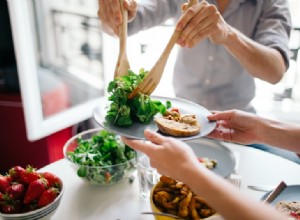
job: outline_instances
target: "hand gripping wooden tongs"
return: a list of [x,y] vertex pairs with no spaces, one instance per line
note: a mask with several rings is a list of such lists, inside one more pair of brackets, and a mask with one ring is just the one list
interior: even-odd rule
[[119,77],[126,75],[127,75],[128,71],[128,69],[130,69],[129,61],[128,61],[126,49],[127,37],[127,31],[128,15],[128,11],[125,9],[123,4],[124,0],[119,0],[121,9],[122,17],[122,23],[119,28],[119,54],[115,70],[114,77],[114,78]]
[[[143,94],[150,95],[155,89],[159,83],[163,73],[166,64],[169,56],[174,46],[178,39],[181,34],[181,31],[174,30],[174,31],[168,43],[163,52],[152,68],[143,80],[128,97],[130,99],[134,98],[139,92]],[[190,0],[185,10],[190,7],[197,4],[199,2],[196,0]]]

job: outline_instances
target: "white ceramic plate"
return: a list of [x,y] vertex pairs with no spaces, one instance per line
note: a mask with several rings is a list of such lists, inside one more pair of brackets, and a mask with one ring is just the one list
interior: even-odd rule
[[233,171],[235,166],[236,161],[233,152],[230,150],[220,142],[219,141],[206,138],[200,138],[196,140],[187,141],[186,143],[190,145],[197,156],[202,157],[206,157],[210,159],[214,159],[217,160],[217,166],[211,170],[213,171],[213,172],[225,178],[229,176]]
[[[105,117],[109,107],[110,103],[107,99],[107,97],[103,97],[100,102],[98,106],[93,110],[93,116],[97,123],[105,129],[125,137],[135,139],[145,139],[144,134],[144,129],[149,129],[153,131],[159,132],[156,123],[153,121],[146,125],[138,122],[134,122],[132,126],[128,127],[119,127],[109,123],[106,121]],[[175,137],[178,139],[185,140],[189,140],[198,138],[204,136],[208,134],[215,128],[216,124],[215,122],[210,122],[207,118],[208,115],[211,114],[207,109],[197,104],[183,99],[175,98],[171,98],[156,96],[151,96],[151,100],[160,100],[164,105],[166,101],[170,101],[173,107],[178,108],[181,114],[195,114],[197,119],[201,126],[201,130],[199,134],[193,136],[187,137]],[[159,117],[162,115],[158,114],[153,117]]]
[[[274,205],[279,202],[284,200],[285,201],[300,201],[300,185],[288,185],[274,200],[269,204]],[[271,193],[271,191],[267,193],[262,197],[262,201],[263,200]]]

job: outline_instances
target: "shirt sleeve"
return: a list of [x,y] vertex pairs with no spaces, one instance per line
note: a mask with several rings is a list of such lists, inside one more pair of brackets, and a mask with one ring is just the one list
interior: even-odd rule
[[139,31],[151,28],[152,27],[159,25],[163,23],[167,20],[171,18],[176,18],[180,16],[181,12],[181,4],[182,4],[187,1],[181,0],[141,0],[138,4],[138,9],[137,14],[134,20],[128,24],[128,34],[131,35],[136,33]]
[[269,0],[264,2],[263,10],[260,18],[257,25],[256,30],[254,34],[254,40],[266,46],[277,49],[282,55],[284,59],[286,67],[287,69],[289,66],[290,53],[289,46],[289,40],[291,29],[291,17],[287,0]]

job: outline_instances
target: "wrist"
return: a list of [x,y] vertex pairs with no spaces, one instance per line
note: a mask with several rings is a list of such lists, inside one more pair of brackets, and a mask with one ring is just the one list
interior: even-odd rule
[[183,182],[193,189],[197,189],[199,185],[199,182],[204,182],[206,178],[207,172],[209,172],[209,170],[205,167],[200,164],[200,162],[199,161],[199,165],[190,167],[187,169],[184,175],[184,179],[180,181],[182,181]]
[[264,117],[260,117],[258,118],[257,133],[257,141],[260,143],[269,145],[273,145],[276,146],[274,144],[279,136],[285,132],[285,129],[280,122],[269,119],[263,118]]
[[258,117],[257,127],[256,131],[257,135],[257,139],[256,142],[264,144],[268,141],[265,139],[267,139],[266,135],[270,130],[270,126],[265,118]]
[[233,46],[238,42],[240,37],[239,36],[239,32],[234,28],[229,25],[227,27],[227,35],[225,40],[223,44],[225,47],[229,48]]

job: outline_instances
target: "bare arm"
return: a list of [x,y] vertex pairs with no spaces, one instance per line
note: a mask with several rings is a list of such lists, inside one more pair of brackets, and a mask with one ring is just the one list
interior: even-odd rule
[[261,129],[260,127],[261,132],[260,136],[261,142],[269,145],[274,146],[295,152],[299,154],[300,154],[300,127],[299,125],[279,122],[272,120],[265,119],[261,119]]
[[270,48],[261,44],[257,43],[244,35],[235,29],[228,27],[232,30],[229,33],[228,38],[224,44],[225,48],[231,53],[252,76],[273,84],[278,83],[282,78],[286,70],[286,67],[282,56],[280,52],[274,48]]
[[[206,199],[209,204],[213,204],[213,207],[225,218],[223,219],[240,220],[240,219],[247,220],[254,219],[258,220],[285,219],[281,213],[277,213],[274,209],[263,203],[255,201],[250,198],[245,194],[229,183],[223,179],[218,176],[213,175],[213,173],[201,171],[198,167],[198,169],[190,169],[190,175],[187,179],[187,184],[193,189],[195,193],[202,196]],[[201,184],[199,188],[199,183]]]
[[145,137],[152,142],[147,142],[123,138],[124,143],[131,147],[148,155],[152,166],[156,168],[160,174],[165,175],[187,184],[195,193],[204,197],[206,201],[226,219],[237,220],[243,219],[244,220],[281,220],[286,218],[283,215],[269,206],[256,201],[243,194],[234,186],[225,180],[204,167],[200,164],[196,156],[190,147],[185,143],[172,138],[166,138],[154,132],[145,130]]
[[284,60],[280,52],[276,49],[265,46],[261,44],[257,43],[244,35],[237,30],[231,27],[227,27],[230,29],[228,36],[228,39],[223,43],[225,47],[244,67],[252,76],[268,82],[274,84],[278,83],[282,78],[286,70]]
[[300,141],[300,126],[286,123],[278,122],[257,116],[257,115],[236,110],[229,110],[231,111],[217,112],[207,117],[210,120],[217,121],[217,127],[208,137],[242,144],[246,144],[261,143],[285,149],[298,153],[300,153],[300,149],[299,145]]

